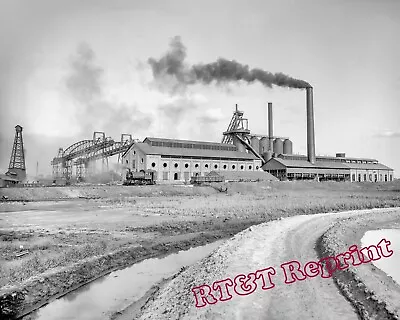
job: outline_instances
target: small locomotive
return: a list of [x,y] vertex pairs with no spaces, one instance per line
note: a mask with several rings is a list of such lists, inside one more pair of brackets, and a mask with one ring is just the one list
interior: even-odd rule
[[128,170],[125,179],[123,182],[123,185],[154,185],[155,183],[155,171],[153,170],[142,170],[138,172],[132,172],[129,168]]

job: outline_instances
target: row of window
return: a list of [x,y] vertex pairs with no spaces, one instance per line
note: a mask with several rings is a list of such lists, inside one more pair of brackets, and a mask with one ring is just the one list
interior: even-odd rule
[[179,148],[195,149],[212,150],[236,151],[236,147],[234,146],[213,145],[203,144],[193,144],[187,143],[169,142],[151,141],[151,145],[154,146],[166,147]]
[[370,164],[378,164],[378,162],[373,161],[357,160],[346,160],[346,163],[355,163]]
[[[389,175],[389,180],[388,179],[388,175],[386,174],[383,176],[381,173],[379,176],[379,180],[378,179],[378,174],[368,174],[370,175],[364,174],[358,174],[357,180],[356,178],[356,174],[352,174],[352,181],[359,181],[357,182],[365,181],[378,182],[376,181],[383,181],[388,182],[386,181],[392,181],[392,175]],[[383,179],[384,177],[384,181]]]
[[317,175],[322,178],[324,177],[327,178],[342,178],[347,177],[348,179],[350,175],[348,174],[342,174],[338,173],[334,174],[329,174],[323,173],[325,174],[311,173],[287,173],[287,177],[290,178],[300,178],[298,179],[305,178],[313,178],[317,176]]
[[[156,167],[156,163],[154,162],[153,161],[151,165],[153,169],[154,168]],[[236,169],[236,165],[233,164],[231,167],[232,171]],[[221,167],[226,170],[229,167],[225,164]],[[218,164],[214,164],[214,169],[218,169],[219,168]],[[164,169],[165,168],[169,165],[165,162],[163,164]],[[188,163],[185,163],[184,167],[186,168],[190,167]],[[204,168],[208,169],[209,168],[209,164],[205,164],[204,167]],[[174,165],[175,168],[178,168],[180,164],[176,163]],[[241,165],[239,169],[244,170],[244,165]],[[247,169],[252,170],[252,165],[249,165]],[[194,168],[199,168],[199,164],[195,164]],[[256,167],[257,171],[259,168],[257,165]]]

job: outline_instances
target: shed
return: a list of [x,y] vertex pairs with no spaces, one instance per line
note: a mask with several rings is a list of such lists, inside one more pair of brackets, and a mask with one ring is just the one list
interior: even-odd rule
[[8,187],[13,186],[19,183],[19,180],[15,178],[8,175],[2,174],[0,174],[0,187]]
[[224,177],[225,181],[276,181],[279,179],[277,178],[271,174],[265,171],[212,171],[213,174],[219,175]]

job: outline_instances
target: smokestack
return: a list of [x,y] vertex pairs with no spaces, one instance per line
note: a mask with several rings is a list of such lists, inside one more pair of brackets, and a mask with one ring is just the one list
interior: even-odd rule
[[270,102],[268,102],[268,127],[269,145],[269,151],[271,151],[272,153],[273,147],[273,126],[272,103]]
[[314,164],[316,160],[315,149],[315,142],[314,121],[313,100],[313,88],[311,87],[307,87],[306,90],[306,97],[307,119],[307,149],[308,161],[313,164]]

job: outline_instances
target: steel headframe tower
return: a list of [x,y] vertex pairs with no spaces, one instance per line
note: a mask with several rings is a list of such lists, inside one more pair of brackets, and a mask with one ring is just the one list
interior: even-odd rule
[[21,182],[25,180],[26,176],[25,158],[24,153],[22,133],[23,128],[19,125],[15,126],[16,131],[10,161],[8,170],[7,175],[16,175],[16,178]]
[[223,133],[222,143],[235,143],[235,136],[239,135],[244,139],[246,135],[250,134],[250,130],[248,128],[248,119],[243,118],[243,111],[239,111],[238,109],[238,105],[236,104],[234,112],[227,130]]

